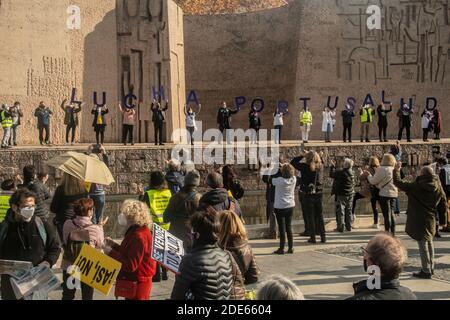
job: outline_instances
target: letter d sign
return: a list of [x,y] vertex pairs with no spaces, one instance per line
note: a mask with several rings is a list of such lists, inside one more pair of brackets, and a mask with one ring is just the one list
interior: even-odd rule
[[375,30],[373,29],[381,30],[381,8],[376,5],[372,5],[367,8],[366,13],[371,16],[367,18],[367,28],[370,30]]
[[375,265],[370,265],[372,266],[369,266],[367,271],[370,276],[369,277],[366,282],[368,290],[380,290],[381,288],[381,271],[379,267]]

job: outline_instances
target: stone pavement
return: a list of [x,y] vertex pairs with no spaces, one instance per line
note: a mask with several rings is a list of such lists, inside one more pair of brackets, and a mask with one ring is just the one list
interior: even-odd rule
[[[366,244],[370,238],[379,231],[371,229],[356,229],[351,233],[340,234],[332,232],[328,233],[328,243],[324,245],[320,244],[313,246],[306,243],[306,238],[295,237],[295,255],[275,256],[271,254],[278,246],[278,240],[252,240],[251,243],[262,273],[261,280],[272,274],[281,274],[286,276],[299,286],[307,299],[327,300],[344,299],[352,295],[352,283],[365,279],[364,271],[362,265],[362,256],[360,247]],[[412,278],[411,273],[420,267],[417,245],[403,231],[405,226],[400,224],[398,235],[408,248],[408,263],[401,277],[402,284],[408,287],[417,294],[419,299],[450,299],[450,234],[443,234],[443,238],[436,241],[436,277],[432,280],[417,280]],[[152,300],[161,300],[169,298],[173,283],[173,274],[167,282],[154,284],[152,294]],[[101,300],[114,299],[112,295],[106,297],[96,292],[95,299]],[[60,299],[62,291],[56,291],[51,294],[51,299]],[[79,293],[76,294],[79,300]]]

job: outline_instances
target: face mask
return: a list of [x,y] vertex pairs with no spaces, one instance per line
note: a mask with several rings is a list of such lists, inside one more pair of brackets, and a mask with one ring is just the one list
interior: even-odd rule
[[120,226],[127,226],[128,224],[128,222],[124,214],[122,212],[118,217],[118,222]]
[[28,207],[26,208],[22,208],[20,211],[20,215],[23,219],[23,220],[27,222],[31,221],[32,218],[34,214],[35,210],[35,208],[33,207]]

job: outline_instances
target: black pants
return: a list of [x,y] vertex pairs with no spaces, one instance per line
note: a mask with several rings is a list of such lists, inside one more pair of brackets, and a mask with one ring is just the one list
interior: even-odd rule
[[411,127],[407,126],[408,127],[401,127],[399,131],[398,138],[399,142],[402,138],[404,129],[406,129],[407,140],[410,141],[411,139]]
[[157,263],[156,272],[154,276],[153,277],[152,281],[155,282],[161,282],[162,278],[166,278],[167,276],[167,269],[159,264],[160,263]]
[[94,128],[96,135],[96,140],[97,144],[102,144],[104,143],[104,139],[105,125],[96,125]]
[[4,300],[17,300],[17,299],[14,293],[13,289],[11,285],[10,278],[12,278],[8,275],[4,274],[5,275],[1,275],[1,299]]
[[301,192],[299,192],[299,196],[302,212],[302,217],[304,222],[305,230],[305,234],[310,234],[309,220],[308,219],[307,214],[306,201],[308,200],[305,200],[305,194]]
[[[372,196],[370,200],[372,209],[374,220],[374,224],[378,224],[379,214],[377,208],[377,201],[379,201],[377,198],[373,197]],[[363,199],[365,198],[362,194],[358,193],[356,193],[353,199],[353,203],[352,212],[353,216],[355,216],[355,209],[357,200]]]
[[[39,133],[39,140],[42,145],[43,142],[48,143],[49,141],[49,124],[47,125],[45,125],[38,127]],[[45,140],[44,137],[44,130],[45,132]]]
[[76,125],[74,124],[70,124],[66,126],[66,143],[69,143],[69,134],[72,129],[71,141],[73,143],[75,140],[76,129]]
[[427,141],[428,139],[429,129],[425,128],[427,129],[423,129],[423,141]]
[[288,245],[288,249],[293,249],[293,239],[292,224],[292,219],[294,208],[280,209],[274,209],[278,225],[279,230],[280,244],[280,249],[284,250],[285,246],[286,238],[287,233]]
[[133,136],[134,126],[132,125],[123,124],[122,139],[122,143],[126,144],[127,140],[127,135],[128,137],[128,142],[130,143],[134,143]]
[[155,145],[159,143],[160,145],[163,144],[163,123],[159,123],[155,122],[154,124],[155,136]]
[[386,141],[387,139],[387,127],[388,127],[387,123],[380,123],[378,124],[379,130],[379,137],[380,141]]
[[311,240],[316,240],[316,233],[320,234],[321,238],[324,238],[325,234],[325,227],[323,213],[323,207],[322,202],[323,194],[305,194],[304,199],[304,204],[309,227],[310,235]]
[[394,236],[395,234],[395,217],[394,212],[395,198],[381,197],[380,198],[380,204],[384,219],[385,229],[386,232],[391,232]]
[[[68,280],[70,276],[68,275],[67,271],[63,271],[63,289],[62,300],[73,300],[75,299],[76,289],[69,289],[67,285],[67,280]],[[93,300],[94,289],[83,283],[80,283],[81,290],[82,294],[82,300]]]
[[343,140],[345,143],[347,140],[347,132],[348,134],[348,141],[351,142],[352,140],[352,123],[344,123]]

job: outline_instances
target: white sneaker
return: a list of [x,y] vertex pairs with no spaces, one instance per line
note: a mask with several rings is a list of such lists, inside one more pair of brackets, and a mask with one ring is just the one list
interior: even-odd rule
[[70,144],[66,142],[64,145],[67,146]]
[[379,229],[379,225],[377,224],[375,224],[371,227],[374,229]]

